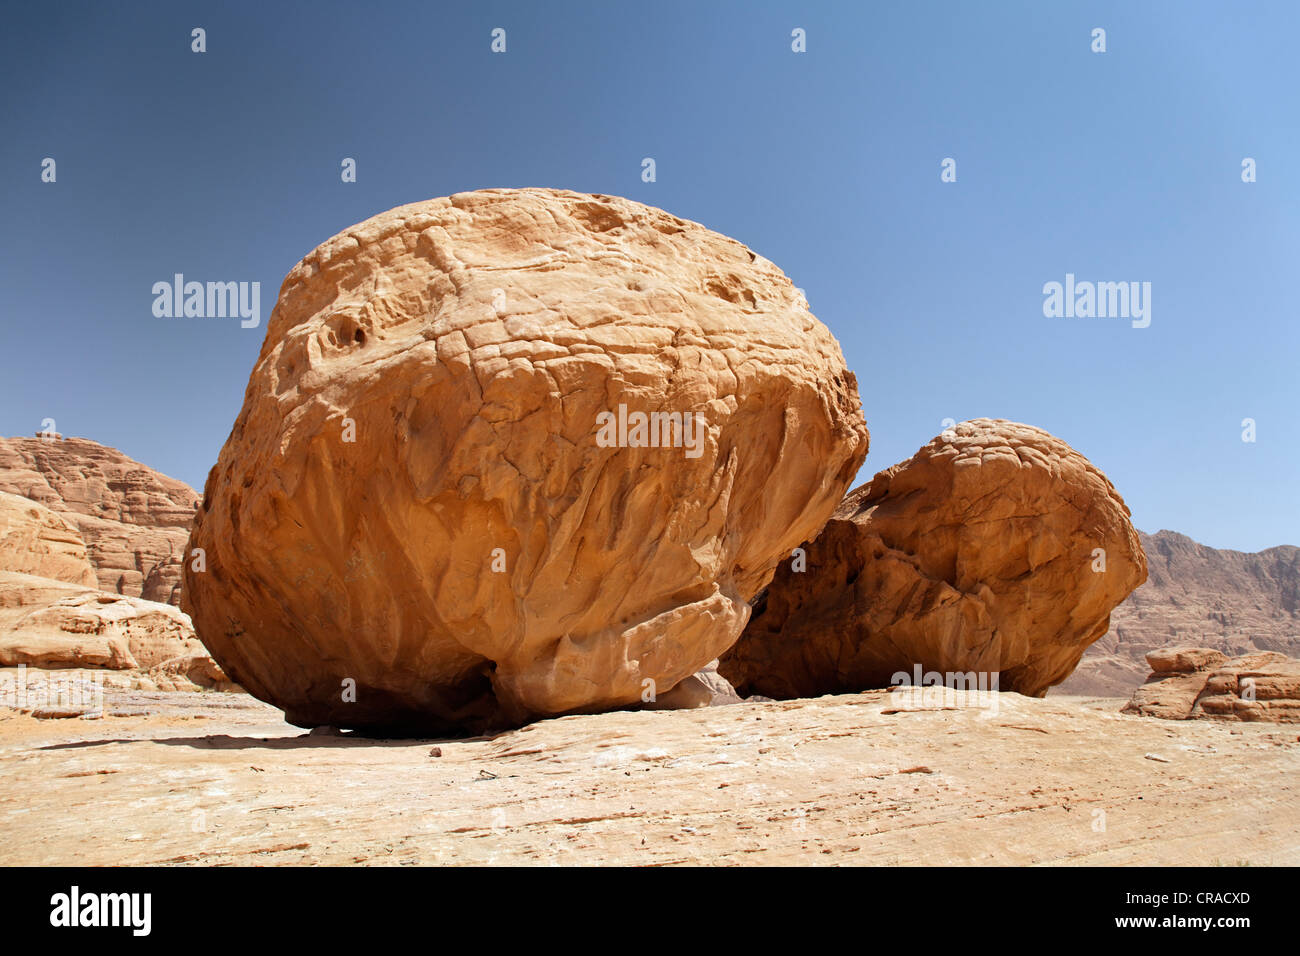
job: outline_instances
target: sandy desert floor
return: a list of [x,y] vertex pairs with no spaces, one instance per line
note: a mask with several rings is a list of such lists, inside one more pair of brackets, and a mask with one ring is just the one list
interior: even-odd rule
[[244,695],[209,693],[121,694],[101,719],[43,719],[0,709],[0,864],[309,864],[1105,864],[1300,865],[1300,731],[1288,725],[1166,721],[1120,715],[1121,700],[1000,695],[997,710],[908,705],[881,691],[792,702],[755,702],[678,712],[631,712],[552,719],[490,738],[443,741],[386,741],[307,734],[281,721],[279,712]]

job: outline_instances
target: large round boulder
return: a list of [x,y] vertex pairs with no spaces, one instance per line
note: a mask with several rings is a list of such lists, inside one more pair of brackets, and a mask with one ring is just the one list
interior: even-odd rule
[[1106,476],[1064,442],[1039,429],[1001,420],[980,419],[958,424],[848,496],[802,558],[782,563],[740,640],[720,661],[719,672],[742,693],[784,698],[851,692],[905,682],[971,685],[1040,696],[1071,673],[1085,649],[1107,632],[1110,611],[1146,579],[1146,559],[1126,506]]
[[290,722],[404,732],[470,729],[637,703],[666,692],[731,646],[748,620],[748,600],[767,584],[778,561],[818,530],[840,500],[866,454],[868,437],[854,380],[834,339],[780,269],[734,240],[635,201],[562,190],[482,190],[400,207],[356,225],[318,247],[286,276],[235,426],[209,476],[190,542],[204,560],[186,560],[183,600],[204,643],[226,671],[252,693],[283,708]]

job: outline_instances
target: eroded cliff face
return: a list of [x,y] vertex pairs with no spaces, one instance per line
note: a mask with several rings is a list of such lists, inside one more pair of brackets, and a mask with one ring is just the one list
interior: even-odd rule
[[868,438],[854,381],[833,338],[780,270],[739,243],[667,213],[620,198],[529,188],[476,192],[400,207],[346,230],[307,256],[286,278],[235,426],[207,482],[191,543],[207,552],[206,572],[185,565],[184,599],[202,639],[235,679],[303,725],[448,728],[620,706],[668,691],[734,642],[778,561],[823,525],[864,459]]
[[178,605],[181,561],[199,496],[185,483],[160,473],[113,449],[87,439],[58,437],[0,438],[0,490],[35,501],[64,519],[79,533],[101,590]]
[[94,586],[97,580],[95,572],[88,559],[85,544],[76,528],[41,504],[20,496],[0,492],[0,571],[18,572],[75,584]]

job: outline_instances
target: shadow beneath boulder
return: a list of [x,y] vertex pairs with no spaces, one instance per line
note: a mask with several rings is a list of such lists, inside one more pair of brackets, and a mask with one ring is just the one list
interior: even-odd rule
[[486,741],[494,738],[484,736],[476,737],[382,738],[347,732],[334,735],[304,734],[292,737],[237,737],[224,734],[195,737],[120,738],[79,741],[46,745],[37,749],[45,751],[75,750],[116,744],[149,743],[186,747],[201,750],[280,750],[379,747],[411,747],[429,745]]

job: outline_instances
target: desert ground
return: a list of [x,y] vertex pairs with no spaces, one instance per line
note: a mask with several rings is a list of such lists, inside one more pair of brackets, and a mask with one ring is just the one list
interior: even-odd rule
[[753,701],[682,711],[629,711],[543,720],[497,736],[454,740],[388,740],[306,732],[283,722],[280,712],[245,695],[208,692],[147,693],[109,689],[103,717],[50,719],[0,709],[0,863],[9,865],[522,864],[538,865],[829,864],[1296,865],[1300,860],[1300,749],[1296,727],[1269,723],[1163,720],[1119,714],[1123,699],[997,695],[997,709],[973,707],[961,691],[940,702],[896,697],[887,690],[782,702]]

